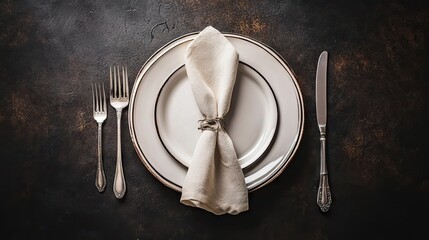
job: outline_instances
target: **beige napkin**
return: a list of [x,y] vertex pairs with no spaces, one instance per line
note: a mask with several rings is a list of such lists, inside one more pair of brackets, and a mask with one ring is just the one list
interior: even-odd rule
[[202,114],[205,118],[199,125],[203,131],[196,145],[193,155],[182,189],[181,203],[187,205],[204,209],[218,215],[227,213],[236,214],[248,210],[248,192],[241,167],[240,167],[232,141],[223,127],[222,119],[227,113],[229,109],[238,66],[238,54],[233,46],[218,30],[209,26],[198,35],[189,46],[185,55],[185,65],[188,76],[191,82],[192,90],[197,104]]

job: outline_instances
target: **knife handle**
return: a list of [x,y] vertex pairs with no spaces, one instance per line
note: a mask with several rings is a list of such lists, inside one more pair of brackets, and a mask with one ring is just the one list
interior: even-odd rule
[[326,156],[325,152],[326,146],[326,140],[325,127],[320,127],[320,131],[321,135],[320,136],[321,148],[320,175],[318,192],[317,197],[317,203],[319,206],[322,212],[326,212],[329,210],[331,203],[332,205],[332,200],[330,188],[328,178],[328,173],[326,165]]

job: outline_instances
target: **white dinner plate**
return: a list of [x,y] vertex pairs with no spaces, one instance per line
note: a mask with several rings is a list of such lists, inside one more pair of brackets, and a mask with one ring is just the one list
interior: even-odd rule
[[[226,129],[234,143],[249,191],[255,190],[269,183],[282,173],[291,160],[299,144],[302,134],[304,121],[302,96],[294,74],[283,59],[275,51],[263,44],[243,36],[232,34],[224,34],[237,50],[240,62],[230,110],[226,119]],[[197,33],[191,33],[174,40],[157,51],[143,66],[138,74],[132,90],[129,108],[129,129],[135,149],[146,168],[161,182],[172,189],[180,191],[191,159],[192,153],[199,136],[198,121],[202,118],[194,99],[184,65],[184,57],[187,46],[196,37]]]
[[[241,167],[245,168],[257,161],[260,157],[268,148],[275,134],[277,122],[277,104],[273,93],[270,87],[263,77],[256,71],[244,63],[240,62],[238,69],[235,87],[229,113],[225,117],[226,129],[233,142]],[[158,134],[165,147],[173,156],[177,160],[187,167],[189,167],[196,144],[202,132],[198,128],[198,121],[204,118],[200,112],[195,100],[191,89],[190,82],[187,76],[185,66],[181,66],[171,75],[165,83],[160,92],[156,106],[155,122],[157,126]]]

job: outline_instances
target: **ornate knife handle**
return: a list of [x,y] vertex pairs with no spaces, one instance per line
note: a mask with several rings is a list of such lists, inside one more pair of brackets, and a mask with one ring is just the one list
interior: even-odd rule
[[320,131],[321,135],[320,137],[321,147],[321,155],[320,176],[319,185],[317,197],[317,203],[319,206],[322,212],[327,212],[329,209],[332,203],[331,191],[330,190],[328,178],[328,173],[326,165],[326,159],[325,154],[326,142],[325,127],[320,127]]

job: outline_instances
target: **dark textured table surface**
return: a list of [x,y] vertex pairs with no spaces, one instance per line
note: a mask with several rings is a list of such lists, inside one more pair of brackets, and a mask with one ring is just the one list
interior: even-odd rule
[[[428,149],[429,63],[428,41],[429,33],[429,9],[427,1],[249,1],[209,2],[196,0],[170,1],[3,1],[0,5],[0,139],[2,206],[1,235],[11,234],[12,239],[427,239],[429,235],[429,153]],[[116,133],[114,111],[109,107],[109,116],[104,128],[104,153],[107,187],[105,193],[99,194],[94,185],[96,158],[96,124],[92,117],[90,82],[107,81],[108,66],[117,62],[128,65],[132,85],[139,69],[154,52],[168,42],[184,34],[201,30],[209,24],[221,31],[239,33],[268,44],[283,56],[295,73],[303,95],[305,111],[304,135],[293,161],[277,179],[265,187],[250,194],[250,210],[236,216],[216,216],[202,210],[185,206],[179,203],[180,194],[164,186],[146,170],[134,150],[128,129],[127,116],[123,117],[123,157],[128,190],[123,201],[116,200],[112,192],[116,150]],[[319,135],[316,121],[314,92],[316,61],[323,50],[329,51],[328,116],[328,158],[333,204],[328,214],[322,214],[316,204],[319,164]]]

